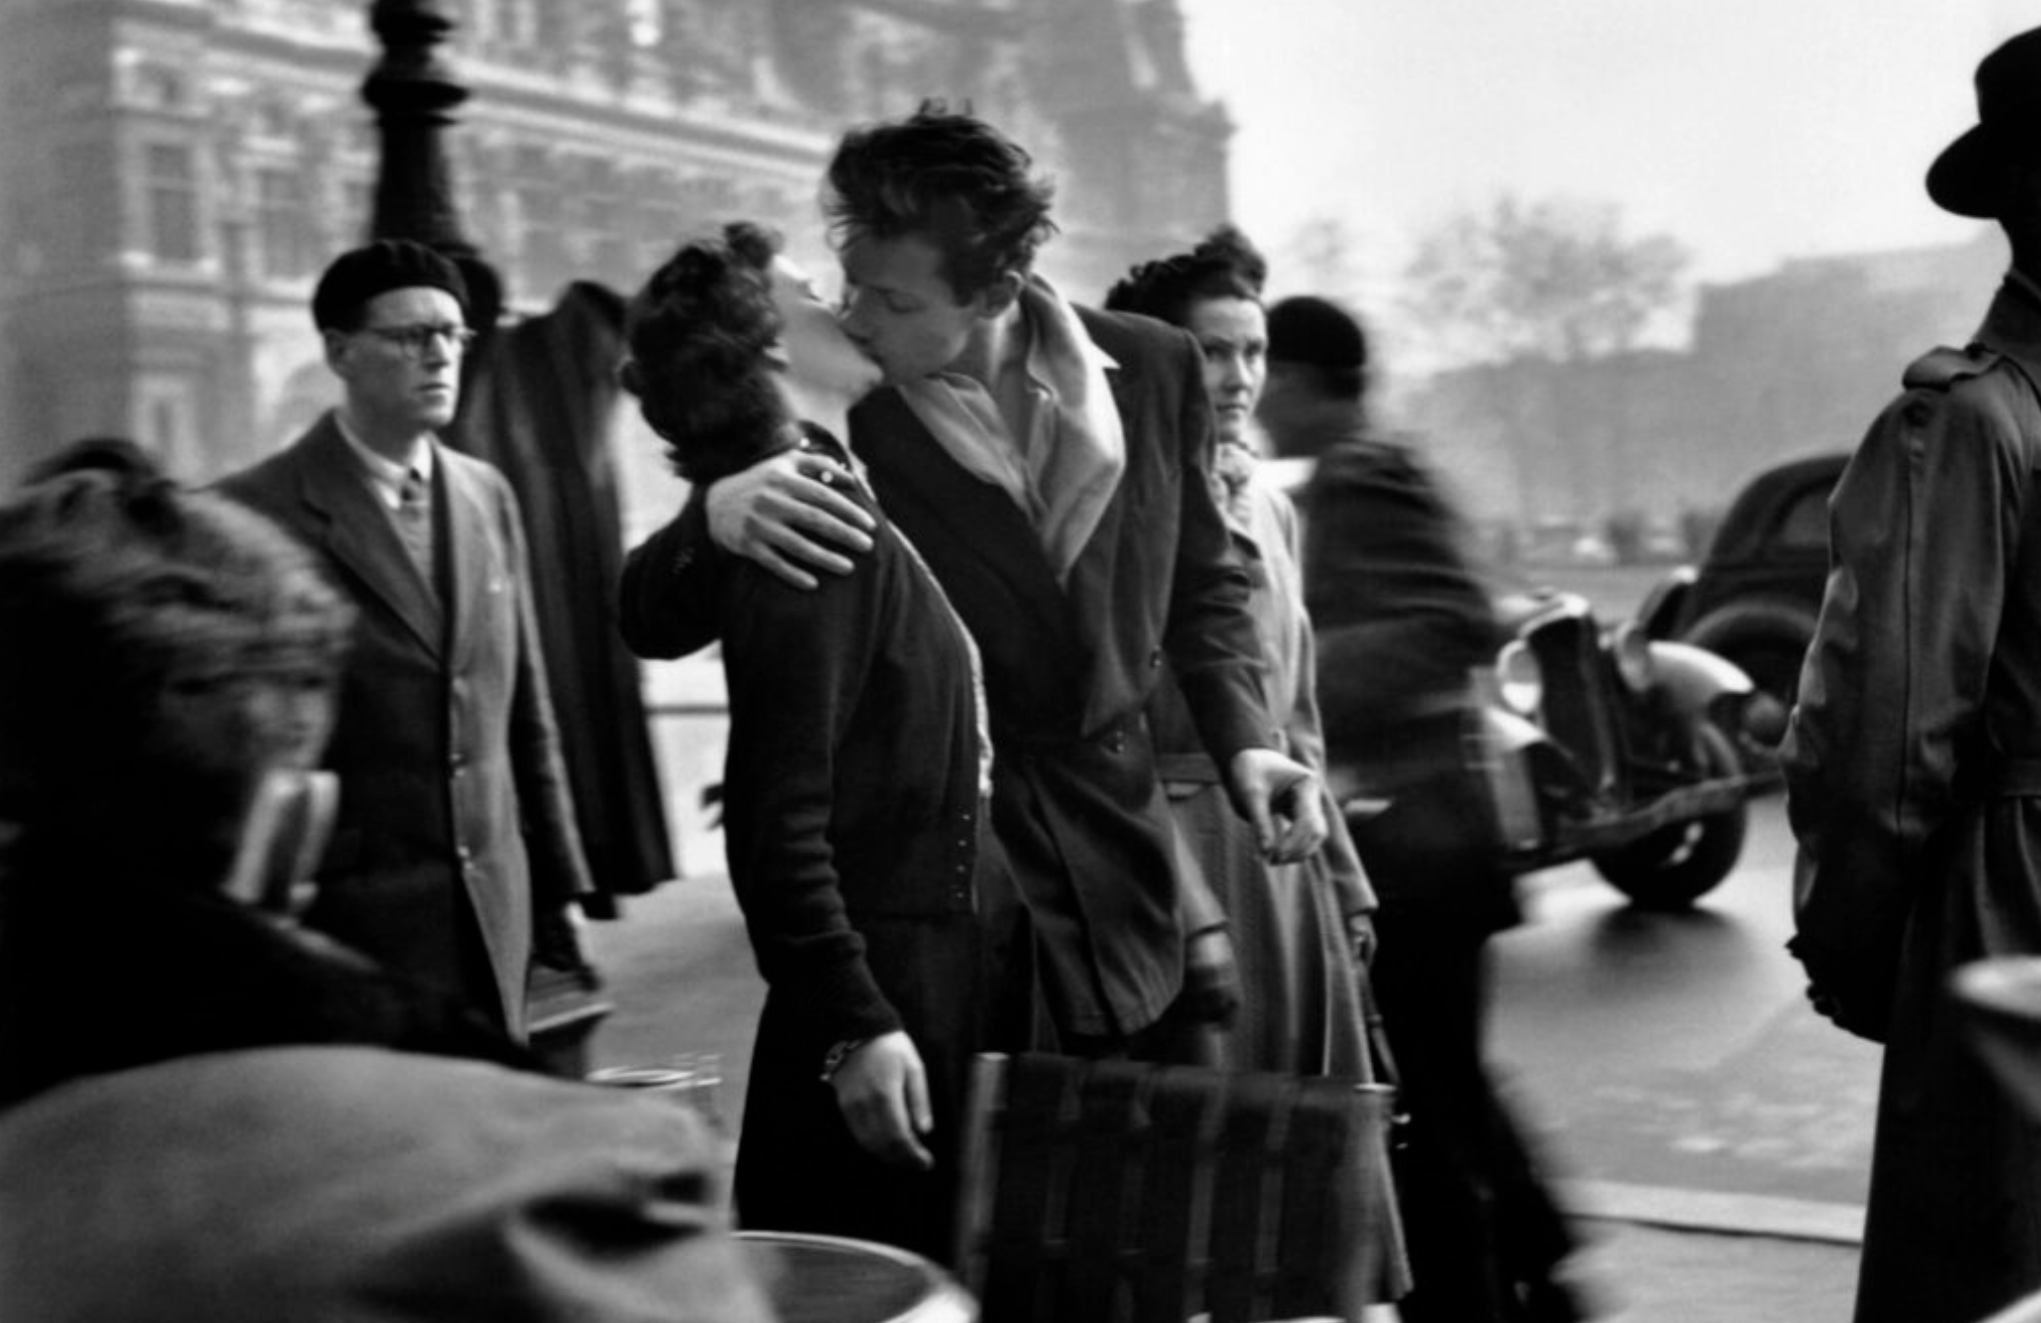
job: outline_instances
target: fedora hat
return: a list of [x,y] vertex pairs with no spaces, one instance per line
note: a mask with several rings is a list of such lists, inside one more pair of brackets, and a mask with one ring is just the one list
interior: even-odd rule
[[2018,160],[2041,162],[2041,27],[2009,39],[1980,61],[1975,77],[1980,122],[1951,143],[1934,161],[1927,174],[1926,187],[1931,200],[1945,210],[1961,216],[1990,219],[2000,215],[2006,163]]

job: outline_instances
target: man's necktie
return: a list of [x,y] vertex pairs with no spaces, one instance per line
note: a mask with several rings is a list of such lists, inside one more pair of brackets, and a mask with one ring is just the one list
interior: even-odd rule
[[398,531],[413,562],[428,585],[436,587],[434,568],[432,515],[429,488],[423,476],[414,468],[406,472],[395,517]]

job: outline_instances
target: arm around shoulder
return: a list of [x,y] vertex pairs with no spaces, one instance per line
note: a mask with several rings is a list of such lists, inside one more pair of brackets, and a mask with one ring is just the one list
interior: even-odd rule
[[686,656],[717,640],[714,604],[721,554],[709,537],[705,493],[696,488],[675,518],[627,555],[619,586],[617,617],[622,638],[633,653],[646,659],[670,659]]

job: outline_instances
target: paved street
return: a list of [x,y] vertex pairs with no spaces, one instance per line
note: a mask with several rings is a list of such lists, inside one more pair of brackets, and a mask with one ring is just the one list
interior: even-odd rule
[[1808,1214],[1853,1227],[1863,1197],[1876,1088],[1877,1051],[1815,1016],[1805,999],[1800,968],[1782,947],[1790,930],[1790,843],[1780,799],[1756,802],[1743,865],[1692,913],[1668,915],[1637,912],[1585,865],[1531,878],[1531,921],[1497,941],[1494,1055],[1513,1071],[1528,1104],[1552,1132],[1556,1150],[1575,1179],[1656,1189],[1691,1190],[1697,1217],[1707,1204],[1700,1194],[1755,1197],[1809,1204]]

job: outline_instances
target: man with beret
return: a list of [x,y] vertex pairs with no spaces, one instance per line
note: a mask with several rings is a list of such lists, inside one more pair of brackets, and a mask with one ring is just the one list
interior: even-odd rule
[[2041,28],[2010,39],[1981,62],[1975,80],[1981,121],[1940,154],[1925,178],[1929,198],[1954,215],[1997,220],[2010,242],[2011,267],[1967,347],[1934,349],[1905,368],[1900,393],[1872,423],[1830,499],[1830,579],[1783,751],[1792,826],[1799,841],[1793,948],[1807,970],[1815,1006],[1848,1030],[1886,1044],[1856,1308],[1857,1321],[1982,1318],[2041,1286],[2041,1120],[2025,1115],[1973,1057],[1948,980],[1958,965],[1987,956],[2041,955],[2041,425]]
[[327,760],[343,784],[339,814],[306,921],[420,981],[463,997],[521,1039],[526,1033],[526,982],[533,956],[564,969],[582,964],[569,905],[591,888],[567,785],[538,641],[521,517],[511,487],[496,469],[435,440],[456,410],[463,352],[470,341],[465,283],[454,264],[418,242],[382,240],[340,256],[321,277],[311,305],[329,366],[343,385],[343,401],[285,450],[223,481],[223,490],[277,520],[314,550],[360,611]]
[[1469,669],[1492,659],[1503,638],[1488,595],[1464,552],[1460,521],[1411,445],[1373,429],[1366,405],[1368,343],[1356,318],[1327,299],[1304,296],[1279,301],[1268,313],[1268,378],[1257,412],[1279,456],[1316,460],[1302,500],[1304,592],[1316,635],[1319,700],[1332,780],[1339,793],[1388,800],[1386,811],[1352,823],[1355,844],[1378,896],[1378,947],[1370,973],[1412,1121],[1397,1177],[1415,1288],[1398,1306],[1409,1323],[1573,1319],[1583,1312],[1556,1270],[1573,1245],[1517,1126],[1494,1087],[1484,1061],[1487,939],[1518,918],[1511,880],[1493,843],[1473,826],[1486,818],[1485,799],[1461,749],[1470,704]]

